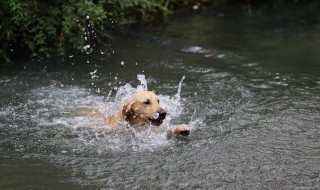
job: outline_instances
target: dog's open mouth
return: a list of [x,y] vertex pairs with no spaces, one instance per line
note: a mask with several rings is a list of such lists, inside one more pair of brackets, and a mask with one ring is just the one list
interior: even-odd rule
[[166,116],[166,114],[159,113],[155,113],[151,118],[149,118],[150,123],[155,126],[160,126],[165,118]]
[[153,119],[151,118],[149,119],[151,124],[155,126],[160,126],[162,124],[163,120],[164,119]]

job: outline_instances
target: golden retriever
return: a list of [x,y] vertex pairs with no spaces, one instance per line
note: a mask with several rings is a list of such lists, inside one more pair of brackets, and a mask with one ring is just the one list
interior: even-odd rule
[[[93,117],[99,117],[99,118],[103,117],[107,128],[119,126],[119,124],[128,124],[134,128],[145,126],[150,124],[154,126],[160,126],[165,118],[167,114],[165,110],[160,106],[160,101],[158,97],[153,92],[149,91],[144,91],[142,92],[138,92],[133,95],[124,105],[121,110],[117,111],[108,117],[104,117],[100,112],[94,111],[84,113],[82,110],[81,115],[85,115]],[[191,129],[186,125],[179,125],[175,126],[168,131],[174,135],[189,136]]]

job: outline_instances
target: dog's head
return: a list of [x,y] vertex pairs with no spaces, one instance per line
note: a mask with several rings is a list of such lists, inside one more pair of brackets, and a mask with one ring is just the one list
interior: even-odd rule
[[139,92],[133,95],[131,99],[127,102],[124,104],[122,113],[126,121],[130,123],[130,125],[135,126],[141,126],[145,125],[150,124],[157,126],[161,125],[166,116],[166,110],[162,109],[159,103],[160,102],[158,96],[156,96],[153,92],[149,91],[145,91],[143,92]]

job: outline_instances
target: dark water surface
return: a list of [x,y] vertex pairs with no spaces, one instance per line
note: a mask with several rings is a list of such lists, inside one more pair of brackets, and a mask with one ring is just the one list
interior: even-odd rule
[[[70,54],[67,58],[68,64],[61,65],[56,61],[36,63],[28,61],[21,65],[1,67],[0,86],[0,189],[320,189],[320,23],[319,4],[305,3],[277,7],[259,6],[253,7],[251,17],[245,6],[211,7],[200,11],[178,13],[168,20],[148,26],[137,26],[109,41],[115,53],[108,57],[95,46],[91,53],[82,55]],[[137,131],[127,128],[103,133],[102,120],[73,116],[74,109],[81,107],[99,109],[107,113],[105,102],[112,101],[112,109],[119,107],[128,96],[142,86],[137,78],[138,73],[142,82],[148,82],[148,90],[154,90],[160,97],[162,106],[169,112],[165,127],[178,123],[187,123],[193,130],[189,139],[167,139],[166,134],[159,134],[149,130]],[[187,77],[182,83],[180,94],[177,87],[183,76]]]

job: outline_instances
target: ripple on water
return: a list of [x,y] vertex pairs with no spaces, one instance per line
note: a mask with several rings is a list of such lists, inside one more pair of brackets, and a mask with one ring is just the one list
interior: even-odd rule
[[[0,120],[7,123],[1,126],[0,140],[2,145],[1,152],[7,151],[24,155],[35,155],[42,159],[46,159],[71,172],[70,180],[82,184],[105,188],[160,188],[201,188],[205,189],[216,188],[235,189],[239,187],[250,189],[293,187],[305,186],[316,187],[319,177],[319,148],[320,129],[318,124],[320,120],[319,107],[320,100],[318,78],[300,78],[295,76],[267,73],[263,73],[258,76],[237,74],[193,67],[186,80],[187,88],[183,88],[184,95],[189,95],[187,102],[175,96],[159,95],[163,106],[170,112],[178,115],[168,115],[166,126],[175,120],[186,121],[191,120],[190,125],[196,129],[189,141],[168,140],[163,133],[157,134],[151,130],[137,131],[130,128],[123,128],[105,132],[100,120],[81,117],[71,117],[75,107],[95,108],[105,112],[105,98],[80,87],[70,86],[58,87],[54,85],[35,89],[28,94],[28,99],[25,103],[5,106],[0,108]],[[118,89],[117,94],[112,96],[114,101],[108,105],[110,109],[116,109],[138,89],[127,84]],[[270,84],[269,81],[285,81],[289,86]],[[268,89],[253,86],[267,84]],[[166,85],[173,88],[169,81]]]

